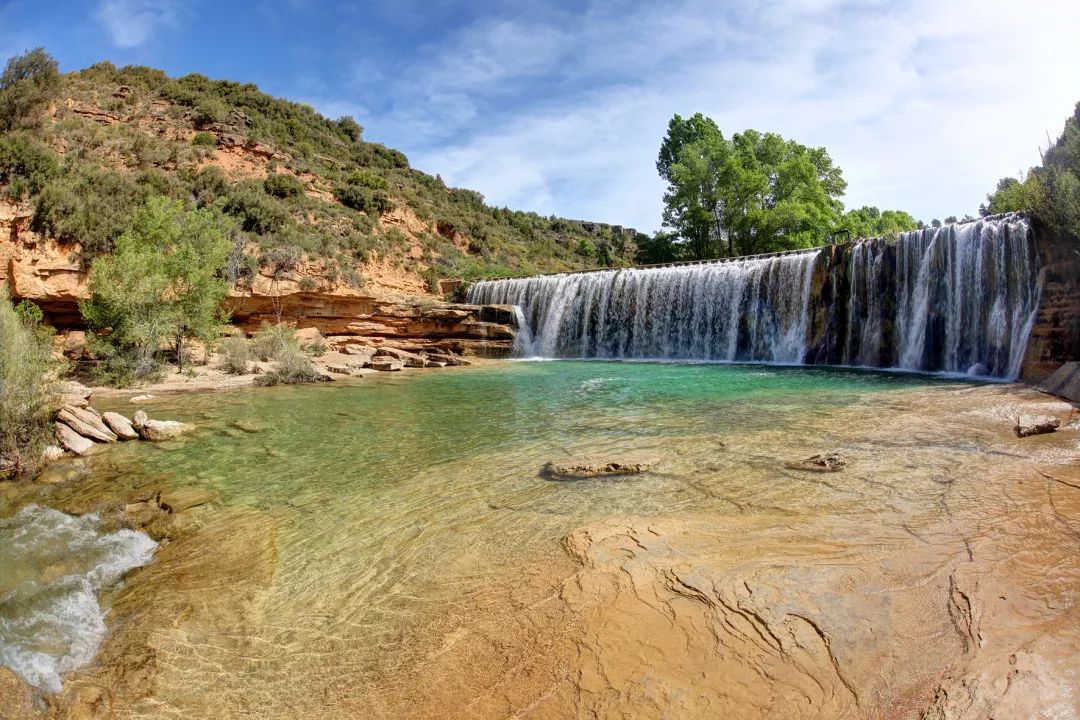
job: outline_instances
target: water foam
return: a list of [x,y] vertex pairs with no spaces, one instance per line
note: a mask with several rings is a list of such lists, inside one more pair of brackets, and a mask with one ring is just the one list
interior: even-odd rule
[[62,675],[90,663],[106,635],[105,610],[98,600],[99,592],[117,581],[128,571],[149,562],[158,544],[142,532],[124,529],[109,533],[101,533],[98,515],[73,516],[45,507],[30,504],[11,518],[0,520],[0,609],[0,664],[11,668],[28,683],[50,693],[60,692]]

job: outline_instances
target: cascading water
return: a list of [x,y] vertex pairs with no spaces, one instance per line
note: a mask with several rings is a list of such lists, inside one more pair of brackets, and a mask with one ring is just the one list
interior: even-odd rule
[[469,290],[468,302],[519,306],[518,355],[549,357],[636,358],[838,364],[979,375],[1011,379],[1017,377],[1039,302],[1038,258],[1030,226],[1024,215],[1010,214],[900,234],[899,238],[862,240],[840,246],[783,255],[660,268],[629,269],[478,282]]
[[817,250],[789,255],[664,268],[632,269],[479,282],[470,289],[469,302],[519,305],[526,330],[520,352],[525,355],[551,357],[654,358],[801,363],[806,350],[808,312],[807,308]]

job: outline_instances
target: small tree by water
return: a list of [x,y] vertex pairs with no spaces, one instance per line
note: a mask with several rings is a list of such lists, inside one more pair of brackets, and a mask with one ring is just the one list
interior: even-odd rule
[[215,208],[193,208],[161,196],[149,199],[135,217],[132,228],[118,239],[113,254],[96,258],[90,272],[91,298],[79,306],[88,325],[97,332],[92,342],[104,359],[106,376],[121,385],[151,376],[159,370],[163,349],[172,348],[182,371],[186,340],[194,338],[209,342],[215,338],[221,323],[227,319],[222,304],[230,289],[223,272],[234,243],[231,238],[234,225]]

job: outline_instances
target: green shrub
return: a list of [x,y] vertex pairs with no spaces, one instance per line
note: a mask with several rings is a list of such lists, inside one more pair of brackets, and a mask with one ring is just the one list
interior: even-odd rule
[[394,207],[386,192],[372,189],[366,186],[349,182],[336,188],[334,192],[336,198],[345,206],[365,213],[378,215],[387,212]]
[[238,218],[243,230],[261,235],[273,233],[282,229],[291,219],[286,211],[257,185],[249,182],[237,183],[226,191],[226,200],[223,206],[224,212]]
[[304,191],[304,184],[297,178],[291,174],[283,173],[278,174],[270,174],[264,181],[264,189],[267,194],[279,198],[287,198],[296,197],[302,195]]
[[44,321],[44,314],[41,308],[36,304],[29,300],[22,300],[19,304],[14,307],[15,314],[22,320],[24,324],[30,327],[35,328],[41,325]]
[[191,144],[196,147],[201,146],[216,146],[217,142],[217,137],[213,133],[205,131],[200,131],[195,134],[191,140]]
[[275,369],[259,377],[258,381],[260,385],[294,384],[319,381],[322,377],[316,371],[308,355],[301,347],[297,339],[295,329],[291,326],[279,323],[274,326],[264,322],[254,337],[252,345],[255,355],[262,360],[273,361],[278,364]]
[[107,169],[78,164],[74,168],[66,167],[60,175],[46,184],[38,197],[32,224],[34,230],[67,242],[77,242],[82,245],[84,258],[87,262],[99,254],[109,252],[117,239],[131,224],[131,218],[149,195],[151,189],[139,184],[126,174]]
[[258,377],[258,384],[264,386],[270,386],[282,384],[298,384],[316,382],[323,379],[321,375],[317,373],[309,357],[303,350],[291,348],[280,353],[275,359],[278,367]]
[[35,325],[25,319],[25,313],[16,312],[9,299],[6,287],[0,287],[0,478],[12,478],[32,475],[41,467],[44,447],[54,441],[50,423],[53,401],[53,387],[49,377],[54,368],[49,340],[37,331]]
[[55,152],[25,132],[20,132],[0,136],[0,182],[7,182],[11,184],[11,194],[18,198],[25,194],[38,194],[48,181],[58,174],[60,165],[58,157]]
[[308,277],[303,277],[299,283],[299,289],[304,292],[314,292],[318,286],[316,281],[312,278]]
[[94,260],[89,276],[90,298],[80,303],[80,310],[89,327],[100,332],[99,345],[112,347],[114,352],[105,351],[108,372],[117,376],[117,382],[126,382],[129,369],[137,381],[158,366],[163,347],[171,346],[182,371],[185,356],[184,341],[190,337],[211,342],[224,318],[222,303],[229,290],[229,283],[221,277],[234,243],[231,239],[232,225],[216,208],[194,208],[163,197],[151,198],[135,215],[132,228],[117,239],[115,253]]
[[220,350],[222,361],[222,369],[229,374],[241,375],[249,373],[250,363],[254,360],[251,344],[246,338],[238,336],[230,336],[222,340],[220,344]]

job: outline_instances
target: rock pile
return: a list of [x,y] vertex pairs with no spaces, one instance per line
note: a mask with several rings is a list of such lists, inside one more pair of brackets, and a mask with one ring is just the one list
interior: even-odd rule
[[74,382],[64,382],[61,387],[60,403],[55,418],[55,431],[57,443],[46,448],[44,455],[46,460],[55,460],[68,453],[80,456],[86,455],[96,444],[108,444],[139,439],[154,441],[168,440],[195,429],[193,425],[172,421],[151,420],[144,411],[137,411],[132,420],[117,412],[100,413],[89,404],[91,389]]

